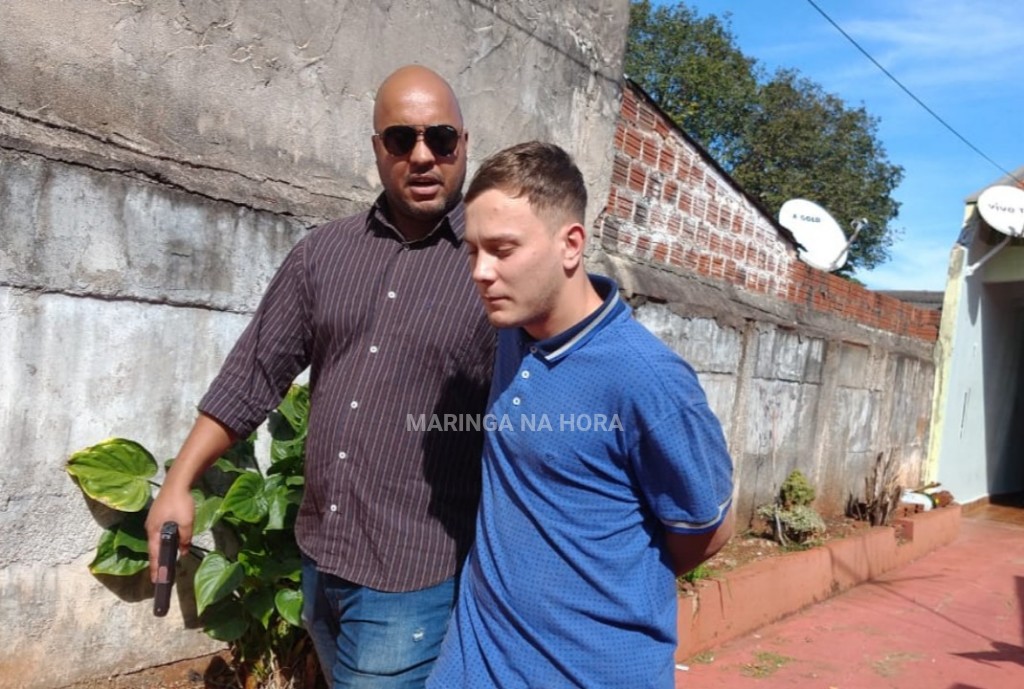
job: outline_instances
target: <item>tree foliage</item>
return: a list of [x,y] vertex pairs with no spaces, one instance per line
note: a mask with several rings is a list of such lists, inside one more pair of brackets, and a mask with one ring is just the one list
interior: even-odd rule
[[885,262],[896,230],[892,225],[900,207],[891,194],[903,177],[903,167],[891,164],[877,136],[878,120],[861,107],[852,107],[793,70],[779,70],[768,76],[756,60],[741,53],[730,30],[729,15],[700,17],[684,3],[654,7],[649,0],[633,1],[625,67],[627,76],[640,85],[679,126],[703,146],[741,186],[775,216],[788,198],[807,198],[825,207],[849,234],[853,222],[864,217],[868,222],[851,248],[847,265],[840,272],[850,273],[855,268],[871,268]]

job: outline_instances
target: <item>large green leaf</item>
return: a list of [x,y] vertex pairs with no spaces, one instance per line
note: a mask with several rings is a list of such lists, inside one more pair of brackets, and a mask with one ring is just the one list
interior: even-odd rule
[[193,536],[206,532],[219,520],[223,499],[218,496],[211,496],[207,497],[202,491],[196,490],[192,490],[191,494],[195,503],[195,515],[193,527]]
[[283,476],[276,474],[268,477],[265,482],[264,491],[268,508],[266,530],[280,530],[292,527],[292,520],[288,519],[289,510],[295,503],[294,491],[287,486]]
[[231,514],[240,520],[252,523],[256,523],[265,517],[268,510],[267,497],[264,491],[265,481],[263,477],[253,472],[245,472],[236,479],[225,496],[220,511],[225,514]]
[[264,588],[245,597],[243,601],[243,606],[249,613],[254,618],[260,622],[264,629],[269,627],[270,620],[275,610],[275,598],[274,591],[268,588]]
[[275,597],[275,605],[279,613],[291,626],[302,627],[301,616],[303,601],[301,591],[295,590],[286,589],[278,591]]
[[116,548],[142,555],[148,560],[148,537],[145,527],[145,513],[130,513],[117,525],[114,544]]
[[217,602],[210,606],[202,616],[204,631],[211,637],[220,641],[229,643],[240,639],[246,631],[250,623],[251,618],[247,615],[243,606],[237,599],[231,598]]
[[95,574],[112,574],[116,576],[130,576],[141,571],[150,565],[150,556],[137,553],[133,551],[117,547],[117,541],[120,530],[120,525],[105,529],[99,536],[99,541],[96,545],[96,555],[89,564],[89,571]]
[[151,485],[149,480],[157,473],[158,465],[151,453],[137,442],[121,438],[111,438],[74,453],[68,460],[66,470],[77,479],[83,491],[90,497],[116,510],[128,512],[138,512],[146,506],[151,496]]
[[305,437],[310,409],[310,394],[307,386],[293,384],[279,406],[278,411],[288,422],[294,432],[294,437]]
[[242,566],[236,562],[231,562],[218,552],[211,552],[203,559],[195,574],[194,583],[198,614],[202,614],[207,607],[229,596],[243,582],[244,574]]

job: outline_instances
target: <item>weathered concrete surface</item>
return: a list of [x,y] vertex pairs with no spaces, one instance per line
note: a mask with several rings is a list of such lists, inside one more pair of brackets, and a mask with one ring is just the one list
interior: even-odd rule
[[51,161],[36,155],[0,152],[0,225],[6,229],[0,239],[0,274],[5,285],[31,290],[145,302],[198,306],[224,311],[252,312],[279,262],[305,230],[296,220],[229,204],[221,203],[116,173],[99,173],[88,168]]
[[0,686],[60,686],[80,677],[133,669],[164,662],[214,647],[203,635],[184,631],[179,611],[159,622],[153,622],[145,577],[126,583],[93,578],[87,571],[101,526],[110,517],[102,508],[90,507],[63,468],[69,453],[112,435],[127,436],[144,444],[161,460],[172,455],[209,374],[220,362],[247,320],[246,316],[125,301],[104,301],[51,293],[27,292],[5,287],[0,288],[0,329],[3,333],[5,356],[0,359],[0,435],[4,470],[0,481],[0,608],[5,623],[0,626]]
[[636,318],[692,364],[707,392],[710,404],[722,422],[735,464],[738,487],[736,502],[741,525],[751,520],[758,506],[772,501],[789,472],[800,469],[817,488],[816,509],[825,514],[843,514],[848,496],[864,497],[864,479],[873,471],[878,454],[894,454],[902,484],[912,486],[920,484],[927,449],[934,370],[931,348],[925,343],[866,328],[826,315],[799,311],[790,304],[763,299],[689,276],[669,273],[620,257],[596,251],[589,259],[591,269],[613,276],[635,300]]
[[[134,0],[69,4],[55,0],[0,2],[0,344],[0,643],[0,687],[56,687],[77,679],[123,672],[210,650],[209,640],[184,626],[176,608],[166,620],[153,621],[145,589],[114,593],[85,570],[105,515],[87,505],[62,468],[69,453],[114,434],[135,438],[162,459],[175,453],[194,414],[194,407],[288,249],[312,225],[365,206],[380,191],[370,141],[374,90],[383,77],[401,64],[421,62],[446,75],[460,95],[470,139],[470,170],[487,154],[530,137],[556,141],[573,153],[596,190],[608,186],[628,11],[627,0],[430,1],[183,0],[169,4]],[[590,218],[605,202],[599,193],[591,202]]]
[[611,146],[628,10],[626,0],[488,2],[484,0],[457,0],[453,2],[268,0],[264,2],[185,0],[176,3],[100,2],[77,5],[71,22],[66,4],[57,0],[20,1],[0,3],[0,70],[6,86],[0,90],[0,111],[18,121],[12,136],[31,146],[49,146],[78,159],[153,175],[198,193],[319,221],[359,207],[378,190],[369,131],[374,89],[383,77],[401,64],[419,61],[443,72],[461,96],[474,161],[509,144],[531,138],[551,139],[574,151],[595,188],[605,188],[610,174]]

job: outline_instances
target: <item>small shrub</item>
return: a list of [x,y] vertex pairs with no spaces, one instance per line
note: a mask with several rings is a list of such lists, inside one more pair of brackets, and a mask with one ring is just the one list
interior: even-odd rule
[[774,539],[783,545],[798,544],[806,544],[826,532],[826,526],[821,516],[811,507],[804,505],[797,505],[787,510],[776,504],[766,504],[758,508],[758,516],[765,520],[771,529]]
[[783,510],[789,510],[799,506],[809,506],[814,500],[816,496],[816,491],[804,475],[798,470],[793,470],[781,486],[780,493],[780,500]]
[[822,518],[810,505],[816,497],[815,489],[799,470],[793,470],[783,483],[775,502],[763,505],[757,508],[757,515],[767,523],[775,540],[783,546],[807,544],[826,531],[826,526]]

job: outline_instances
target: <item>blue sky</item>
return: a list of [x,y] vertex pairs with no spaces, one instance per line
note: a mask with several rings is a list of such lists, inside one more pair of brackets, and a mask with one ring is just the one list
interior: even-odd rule
[[[1003,173],[963,143],[872,64],[806,0],[686,0],[701,15],[731,13],[731,29],[741,50],[771,72],[780,67],[793,68],[852,106],[862,105],[880,120],[877,133],[892,163],[905,167],[904,179],[893,195],[901,203],[900,214],[893,224],[899,233],[891,249],[891,261],[869,272],[856,274],[871,289],[944,290],[949,254],[959,233],[965,198],[996,181]],[[1024,164],[1024,0],[815,0],[816,4],[913,93],[976,147],[1009,172]],[[815,200],[827,208],[827,200]]]

